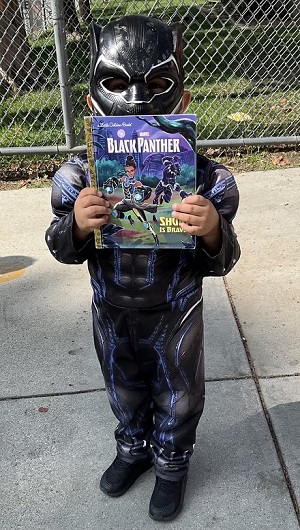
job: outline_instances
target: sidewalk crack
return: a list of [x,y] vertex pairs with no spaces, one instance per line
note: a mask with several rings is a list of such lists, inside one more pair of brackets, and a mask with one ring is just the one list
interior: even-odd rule
[[39,398],[56,397],[72,395],[86,394],[106,391],[106,389],[104,388],[92,388],[92,389],[68,391],[62,392],[56,392],[36,394],[32,394],[16,396],[6,396],[0,397],[0,402],[3,401],[10,401],[28,399]]
[[[254,381],[260,402],[273,442],[289,493],[299,524],[300,522],[300,510],[298,501],[294,490],[292,484],[287,467],[285,463],[278,439],[276,435],[274,426],[269,413],[263,394],[260,384],[260,379],[265,379],[268,377],[259,377],[256,372],[255,366],[248,347],[246,338],[245,338],[240,320],[239,320],[236,308],[226,279],[224,276],[223,280],[227,294],[239,333],[243,343],[248,362],[251,372],[253,381]],[[297,372],[296,376],[299,376]]]

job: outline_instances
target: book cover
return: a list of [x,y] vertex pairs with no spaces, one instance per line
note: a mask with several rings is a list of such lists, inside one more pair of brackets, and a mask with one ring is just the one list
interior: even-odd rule
[[95,231],[95,248],[105,248],[117,246],[123,248],[195,248],[195,238],[182,230],[177,219],[172,218],[172,203],[181,201],[189,195],[195,192],[196,164],[196,115],[188,115],[124,116],[92,116],[84,118],[85,126],[90,185],[102,191],[112,207],[112,213],[107,225]]

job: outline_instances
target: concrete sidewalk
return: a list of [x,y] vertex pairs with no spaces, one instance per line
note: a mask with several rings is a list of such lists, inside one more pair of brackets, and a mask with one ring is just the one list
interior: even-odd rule
[[[113,432],[116,422],[108,406],[103,381],[93,347],[90,310],[91,294],[86,266],[67,266],[57,263],[51,256],[44,242],[44,231],[51,219],[50,189],[23,190],[0,192],[0,323],[1,329],[0,362],[1,381],[0,392],[0,505],[0,530],[136,530],[156,528],[165,525],[150,520],[147,511],[154,483],[154,470],[148,472],[120,499],[111,499],[99,492],[99,477],[115,455]],[[198,438],[191,465],[184,509],[179,518],[168,525],[171,529],[262,530],[295,530],[299,528],[300,472],[300,235],[299,196],[300,168],[243,174],[236,176],[242,198],[235,225],[242,248],[242,258],[226,279],[205,279],[206,364],[207,400],[204,414],[198,429]]]

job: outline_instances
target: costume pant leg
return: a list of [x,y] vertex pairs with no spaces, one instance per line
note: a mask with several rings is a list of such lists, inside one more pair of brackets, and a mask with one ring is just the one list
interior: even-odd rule
[[106,387],[108,397],[113,413],[120,422],[115,432],[115,436],[117,443],[117,451],[123,460],[130,461],[148,457],[150,449],[150,434],[153,428],[153,417],[149,387],[145,382],[139,368],[135,353],[132,347],[132,319],[130,310],[117,308],[105,302],[99,309],[93,303],[93,323],[95,347],[100,363]]
[[[195,440],[196,429],[203,410],[204,400],[203,324],[202,317],[202,302],[197,291],[193,296],[162,307],[148,310],[120,309],[106,303],[100,311],[93,308],[95,345],[101,365],[112,410],[120,422],[116,431],[117,449],[122,458],[128,461],[147,456],[150,434],[157,475],[165,478],[180,479],[187,471]],[[153,413],[155,418],[155,428],[153,424]]]
[[[198,292],[187,300],[183,300],[159,313],[159,319],[156,310],[151,316],[151,310],[143,312],[138,329],[139,358],[141,367],[146,379],[150,381],[153,401],[155,424],[152,435],[151,445],[154,453],[156,472],[159,477],[175,480],[179,479],[187,472],[196,437],[196,429],[203,410],[205,397],[204,368],[202,304]],[[149,329],[147,334],[144,325]]]

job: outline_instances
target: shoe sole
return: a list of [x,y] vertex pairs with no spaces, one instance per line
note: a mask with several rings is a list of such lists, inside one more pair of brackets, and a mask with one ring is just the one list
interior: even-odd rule
[[134,477],[128,482],[126,484],[123,488],[123,489],[113,493],[111,493],[102,485],[101,484],[101,480],[100,483],[100,490],[105,494],[108,496],[113,497],[119,497],[126,493],[130,487],[134,484],[139,477],[147,471],[153,466],[153,465],[152,461],[142,472],[135,477]]
[[149,515],[151,519],[158,521],[170,521],[176,518],[182,510],[184,501],[185,493],[187,481],[187,474],[185,477],[183,486],[181,494],[181,498],[180,503],[176,511],[172,514],[168,516],[164,516],[153,514],[151,512],[149,508]]

